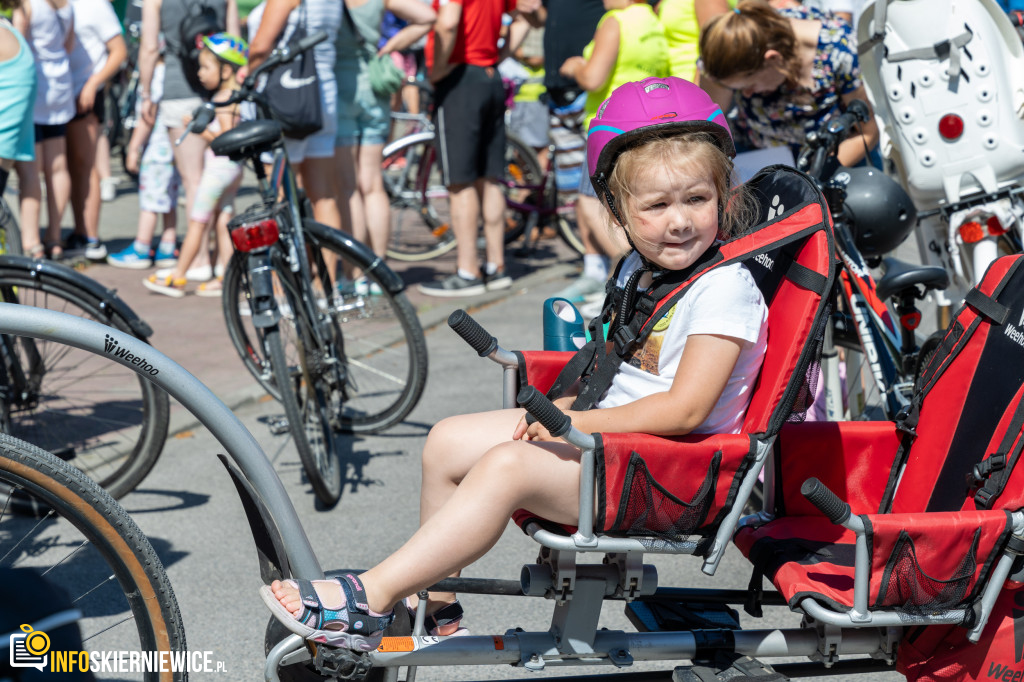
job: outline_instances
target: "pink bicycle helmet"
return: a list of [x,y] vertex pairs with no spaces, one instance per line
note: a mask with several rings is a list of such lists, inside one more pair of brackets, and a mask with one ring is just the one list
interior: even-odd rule
[[587,140],[587,161],[591,181],[600,196],[607,192],[607,179],[618,155],[652,136],[668,137],[684,132],[709,132],[721,149],[731,157],[736,156],[733,141],[724,113],[701,88],[688,81],[675,77],[646,79],[621,85],[601,104],[595,117],[590,123]]

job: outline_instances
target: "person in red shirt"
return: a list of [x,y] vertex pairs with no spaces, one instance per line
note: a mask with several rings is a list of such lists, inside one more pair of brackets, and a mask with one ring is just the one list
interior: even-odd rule
[[[437,142],[444,182],[449,190],[452,229],[456,239],[457,271],[442,279],[419,285],[419,290],[428,295],[454,297],[478,295],[490,290],[510,288],[512,281],[504,267],[504,197],[499,182],[504,172],[505,131],[504,127],[505,91],[496,67],[506,51],[498,47],[503,13],[515,16],[506,46],[517,46],[530,24],[539,26],[539,0],[468,0],[433,0],[437,18],[433,33],[428,36],[426,55],[430,81],[435,85]],[[477,229],[482,214],[486,247],[486,263],[481,267],[477,251]]]

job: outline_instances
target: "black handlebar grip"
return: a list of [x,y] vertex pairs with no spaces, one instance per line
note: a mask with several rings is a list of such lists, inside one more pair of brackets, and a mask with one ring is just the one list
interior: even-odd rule
[[297,54],[303,52],[324,41],[328,38],[328,34],[324,31],[317,31],[296,43],[291,49],[292,54]]
[[464,310],[460,309],[452,312],[448,319],[449,326],[458,334],[482,357],[486,357],[496,350],[498,346],[496,338],[491,335]]
[[854,114],[859,121],[866,122],[869,117],[869,109],[867,104],[863,100],[857,99],[853,99],[847,107],[847,112]]
[[816,477],[812,477],[804,481],[801,487],[801,493],[833,523],[839,525],[845,523],[851,514],[851,508],[849,504],[843,501]]
[[215,110],[211,107],[203,105],[195,110],[192,120],[189,125],[189,131],[194,134],[202,134],[214,118],[216,114]]
[[520,390],[517,396],[517,402],[536,418],[553,436],[558,437],[564,435],[572,427],[571,418],[557,407],[542,393],[532,386],[528,385]]

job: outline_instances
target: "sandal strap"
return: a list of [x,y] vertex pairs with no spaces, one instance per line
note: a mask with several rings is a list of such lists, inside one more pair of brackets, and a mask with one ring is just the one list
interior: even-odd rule
[[393,611],[381,616],[370,615],[365,592],[361,583],[353,574],[330,578],[341,586],[345,597],[345,604],[337,609],[328,608],[322,603],[311,580],[295,579],[300,598],[306,612],[299,617],[299,621],[317,630],[328,629],[332,625],[341,625],[340,630],[357,634],[371,635],[386,629],[395,618]]
[[365,591],[361,582],[355,574],[348,573],[336,578],[344,591],[350,620],[349,624],[350,632],[367,635],[383,631],[391,624],[395,617],[393,608],[389,613],[379,616],[370,615]]
[[430,633],[438,628],[460,623],[464,616],[464,611],[457,599],[455,602],[446,605],[435,612],[436,613],[426,615],[424,621],[425,630]]

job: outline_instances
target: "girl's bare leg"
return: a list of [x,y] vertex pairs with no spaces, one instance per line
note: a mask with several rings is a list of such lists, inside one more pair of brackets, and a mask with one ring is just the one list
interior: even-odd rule
[[[190,217],[203,169],[203,157],[206,146],[205,140],[197,135],[187,135],[180,145],[174,147],[174,160],[180,175],[186,198],[185,214]],[[209,249],[197,249],[192,267],[202,267],[210,265]],[[177,140],[185,129],[181,126],[168,128],[168,133],[172,141]],[[186,241],[192,233],[191,225],[186,235]],[[209,235],[204,229],[203,236]],[[184,243],[181,256],[184,256]]]
[[71,184],[66,147],[66,138],[62,136],[44,140],[36,145],[37,159],[41,159],[47,194],[48,225],[44,241],[50,245],[59,246],[61,242],[61,227],[63,216],[70,198]]
[[389,198],[384,188],[381,166],[383,157],[383,145],[361,145],[358,152],[358,193],[362,198],[362,209],[365,231],[363,237],[356,237],[369,245],[375,254],[385,257],[391,227],[390,222],[391,218]]
[[19,196],[19,218],[21,225],[23,253],[30,255],[41,253],[38,248],[41,244],[40,237],[40,220],[42,193],[39,175],[39,159],[31,161],[15,162],[15,169],[18,176]]
[[[400,549],[361,576],[370,609],[377,612],[386,612],[403,597],[423,589],[468,565],[486,553],[499,539],[515,509],[524,508],[555,522],[573,524],[578,520],[579,478],[579,450],[565,443],[533,443],[509,441],[490,448],[468,472],[451,496]],[[303,609],[296,588],[276,580],[272,587],[281,604],[296,614]],[[341,587],[332,582],[317,582],[317,590],[326,603],[341,603]]]

